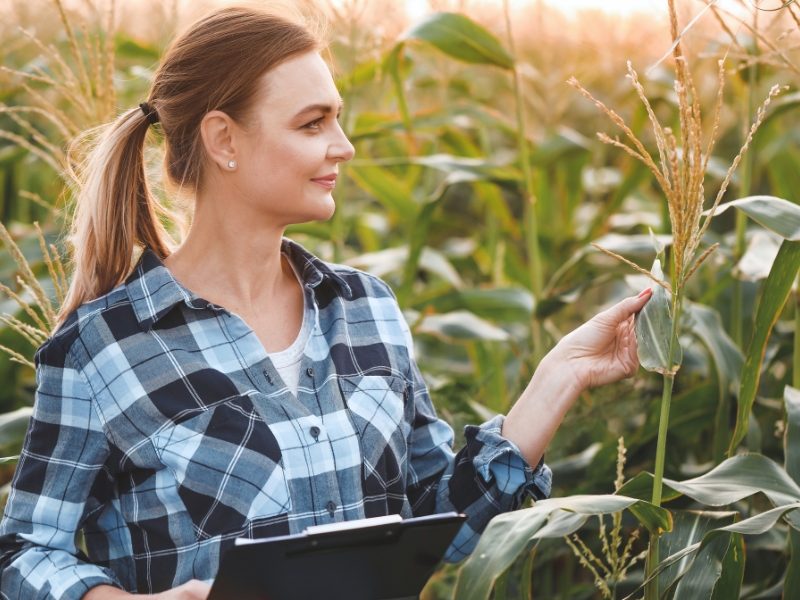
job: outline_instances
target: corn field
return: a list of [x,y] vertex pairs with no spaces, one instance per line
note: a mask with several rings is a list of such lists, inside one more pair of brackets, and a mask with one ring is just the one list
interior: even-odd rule
[[[385,0],[297,0],[296,9],[327,28],[326,55],[345,104],[340,123],[357,150],[354,160],[341,166],[334,218],[290,227],[286,233],[320,257],[377,274],[391,285],[414,334],[416,356],[440,416],[456,429],[508,412],[545,354],[565,335],[604,308],[649,286],[655,294],[636,319],[641,367],[635,378],[582,393],[548,448],[546,459],[554,473],[552,498],[493,519],[472,556],[459,565],[442,565],[425,589],[422,599],[664,599],[800,598],[800,449],[800,294],[800,6],[780,0],[663,0],[660,12],[564,14],[542,2],[431,0],[428,14],[410,19],[401,3]],[[172,35],[204,8],[177,2],[126,3],[113,0],[6,0],[0,8],[0,242],[0,502],[5,502],[37,389],[32,354],[50,335],[70,274],[68,229],[74,190],[67,144],[88,129],[145,100],[150,79]],[[148,150],[152,182],[162,180],[158,135]],[[179,212],[190,204],[161,190],[164,202]],[[180,223],[169,224],[177,245],[185,231]]]

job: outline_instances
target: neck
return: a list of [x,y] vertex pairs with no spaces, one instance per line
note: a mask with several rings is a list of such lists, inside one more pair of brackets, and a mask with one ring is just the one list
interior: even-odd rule
[[234,311],[245,310],[274,301],[294,278],[290,265],[281,259],[281,244],[285,227],[276,227],[265,213],[248,202],[237,202],[235,208],[218,199],[226,196],[209,197],[211,191],[197,196],[191,230],[181,245],[164,261],[165,265],[184,286],[206,299]]

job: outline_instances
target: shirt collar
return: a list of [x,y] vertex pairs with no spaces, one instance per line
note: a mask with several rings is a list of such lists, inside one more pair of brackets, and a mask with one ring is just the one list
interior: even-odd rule
[[[188,306],[195,309],[208,308],[221,310],[225,308],[210,303],[179,283],[173,276],[156,253],[147,247],[143,252],[132,272],[125,281],[126,290],[138,322],[147,331],[177,304],[182,301]],[[300,273],[304,287],[316,287],[327,277],[339,284],[349,299],[352,295],[351,288],[330,266],[309,252],[299,244],[287,238],[283,238],[281,250],[287,254]]]

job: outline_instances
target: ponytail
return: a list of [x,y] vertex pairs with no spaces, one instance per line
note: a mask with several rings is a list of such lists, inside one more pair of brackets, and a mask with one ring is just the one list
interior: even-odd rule
[[128,111],[110,124],[87,131],[69,146],[70,159],[78,155],[77,166],[71,169],[72,180],[81,182],[76,190],[77,201],[70,232],[70,240],[72,247],[72,277],[68,291],[56,317],[57,326],[61,326],[70,313],[86,302],[101,296],[120,284],[130,271],[135,247],[149,248],[163,259],[171,253],[171,239],[159,217],[178,220],[153,194],[147,179],[144,146],[149,134],[150,119],[137,107]]

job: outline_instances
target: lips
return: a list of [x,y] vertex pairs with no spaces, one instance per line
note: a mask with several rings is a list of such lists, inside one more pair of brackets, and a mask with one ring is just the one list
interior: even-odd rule
[[334,173],[320,178],[317,178],[310,180],[321,185],[326,188],[331,189],[335,187],[335,181],[337,177],[338,173]]

